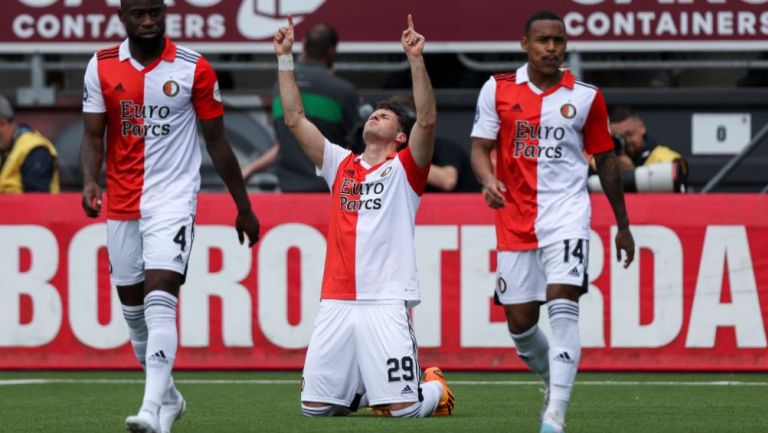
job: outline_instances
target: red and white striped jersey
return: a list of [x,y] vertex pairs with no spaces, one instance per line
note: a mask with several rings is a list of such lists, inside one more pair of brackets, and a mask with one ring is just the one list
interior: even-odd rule
[[406,300],[411,306],[417,304],[420,299],[414,244],[415,216],[426,185],[429,167],[421,168],[416,164],[408,147],[399,152],[387,155],[386,160],[374,166],[370,167],[357,155],[326,140],[322,165],[316,172],[326,180],[332,195],[330,223],[328,233],[326,257],[321,299],[362,300]]
[[483,85],[479,96],[472,137],[496,140],[496,176],[509,190],[505,194],[506,206],[496,211],[497,250],[530,250],[567,239],[578,238],[588,239],[591,210],[586,184],[588,165],[584,152],[591,154],[607,152],[613,150],[613,143],[609,132],[606,105],[601,91],[594,86],[578,81],[565,69],[560,84],[543,92],[529,81],[527,63],[514,73],[493,76]]
[[107,113],[106,174],[107,218],[119,220],[134,219],[160,211],[195,213],[197,194],[199,190],[201,156],[196,119],[208,120],[224,115],[216,75],[209,63],[198,53],[176,45],[166,37],[164,52],[156,61],[144,67],[131,57],[127,40],[117,46],[97,52],[87,66],[84,82],[83,113]]

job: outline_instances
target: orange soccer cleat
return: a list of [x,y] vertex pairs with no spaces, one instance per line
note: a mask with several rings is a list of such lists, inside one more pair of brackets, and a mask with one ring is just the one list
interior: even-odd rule
[[448,386],[443,371],[438,367],[430,367],[425,370],[423,378],[424,382],[434,381],[438,381],[442,384],[443,392],[437,407],[432,415],[435,416],[447,416],[452,415],[455,405],[455,398],[452,392]]

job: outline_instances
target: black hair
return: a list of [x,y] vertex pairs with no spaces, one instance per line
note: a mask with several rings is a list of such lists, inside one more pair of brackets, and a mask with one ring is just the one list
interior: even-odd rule
[[631,108],[626,106],[617,106],[612,108],[609,113],[610,122],[621,122],[629,118],[635,117],[639,117],[637,113]]
[[409,136],[416,120],[416,115],[412,108],[402,103],[396,102],[390,99],[379,101],[375,108],[376,110],[383,109],[391,111],[396,115],[400,131]]
[[339,39],[337,32],[332,26],[324,23],[319,23],[311,27],[308,31],[304,41],[304,49],[308,57],[315,59],[322,59],[328,50],[337,46]]
[[551,20],[558,21],[565,26],[563,19],[555,13],[551,11],[546,10],[537,12],[531,15],[526,22],[525,27],[525,36],[528,36],[533,22],[541,20]]

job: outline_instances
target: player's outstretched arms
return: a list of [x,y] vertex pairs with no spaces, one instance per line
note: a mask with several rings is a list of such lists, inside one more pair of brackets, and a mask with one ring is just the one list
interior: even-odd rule
[[595,155],[596,166],[602,187],[612,207],[618,227],[618,231],[616,235],[615,240],[617,255],[617,261],[621,261],[621,253],[623,249],[625,255],[624,268],[628,267],[633,262],[635,251],[635,246],[633,238],[629,228],[629,220],[625,205],[622,182],[619,168],[619,164],[613,150]]
[[429,76],[427,72],[423,56],[425,41],[424,36],[415,31],[413,17],[409,14],[407,18],[407,29],[402,32],[401,42],[410,65],[413,85],[413,92],[416,111],[416,121],[409,135],[409,146],[415,162],[419,166],[423,168],[430,164],[433,156],[437,115],[434,93]]
[[102,204],[102,192],[101,188],[98,184],[98,178],[100,174],[103,160],[104,150],[104,143],[103,139],[106,127],[106,113],[84,113],[84,134],[81,142],[80,153],[80,164],[83,177],[82,206],[87,217],[95,218],[99,216]]
[[227,187],[236,205],[238,213],[235,224],[240,243],[243,244],[246,234],[248,238],[248,246],[252,247],[259,239],[260,223],[253,211],[244,183],[239,165],[232,151],[224,132],[223,115],[215,118],[201,121],[202,130],[206,143],[206,147],[219,175]]
[[505,200],[503,194],[507,192],[506,186],[496,178],[491,161],[491,151],[496,147],[496,140],[480,138],[474,138],[472,143],[471,156],[471,164],[476,177],[482,186],[482,193],[485,200],[489,207],[497,209],[505,206]]
[[325,138],[316,126],[306,118],[299,90],[295,80],[292,48],[294,40],[294,24],[291,16],[288,16],[288,27],[282,27],[274,34],[274,49],[278,59],[278,87],[284,113],[284,122],[299,143],[303,151],[312,162],[318,167],[322,166]]

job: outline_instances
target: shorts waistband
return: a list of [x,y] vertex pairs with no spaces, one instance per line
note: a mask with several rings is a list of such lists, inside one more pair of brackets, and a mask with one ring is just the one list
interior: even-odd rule
[[407,302],[404,300],[349,300],[327,299],[321,300],[321,304],[336,305],[357,305],[361,306],[372,305],[403,305]]

